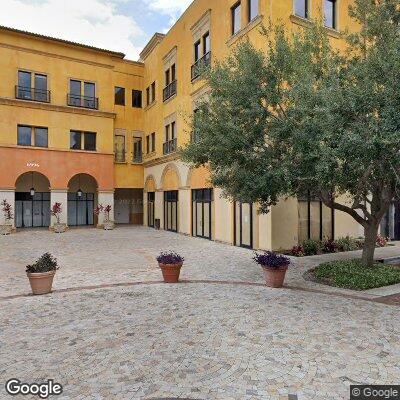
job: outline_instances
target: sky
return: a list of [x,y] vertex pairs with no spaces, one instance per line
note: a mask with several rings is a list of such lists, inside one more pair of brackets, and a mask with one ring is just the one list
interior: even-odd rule
[[125,53],[127,59],[138,60],[140,52],[155,32],[166,33],[193,0],[0,0],[0,25],[19,29],[120,52]]

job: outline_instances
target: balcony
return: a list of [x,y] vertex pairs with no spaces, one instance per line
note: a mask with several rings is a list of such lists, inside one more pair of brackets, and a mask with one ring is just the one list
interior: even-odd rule
[[143,158],[142,154],[135,154],[134,153],[132,162],[135,164],[141,164],[143,162]]
[[165,102],[177,93],[177,80],[175,80],[173,81],[163,89],[163,101]]
[[192,82],[200,76],[203,70],[209,67],[211,62],[211,51],[207,53],[201,58],[194,63],[191,68],[191,80]]
[[46,103],[50,103],[50,91],[26,87],[18,86],[19,85],[15,86],[15,95],[17,99],[33,101]]
[[126,159],[125,151],[123,150],[118,150],[120,151],[115,151],[114,155],[114,159],[115,163],[125,163]]
[[165,155],[173,153],[177,150],[177,138],[173,139],[164,143],[163,146],[163,154]]
[[98,98],[95,97],[83,96],[72,94],[68,94],[67,97],[67,102],[68,106],[78,107],[82,108],[93,109],[98,110],[99,103]]

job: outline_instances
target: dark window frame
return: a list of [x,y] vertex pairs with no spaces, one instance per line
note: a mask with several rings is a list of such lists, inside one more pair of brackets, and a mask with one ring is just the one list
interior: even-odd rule
[[[126,97],[125,88],[117,86],[115,86],[114,89],[114,103],[115,105],[124,106],[126,105]],[[124,94],[122,95],[121,93],[119,96],[118,92],[121,91],[119,92]]]
[[152,132],[151,135],[151,152],[155,152],[156,148],[155,149],[156,145],[155,140],[156,142],[155,136],[155,132]]
[[[75,151],[79,151],[96,152],[97,150],[97,134],[96,132],[84,131],[74,130],[70,130],[70,150]],[[80,136],[80,148],[72,148],[71,145],[71,135],[74,134],[79,134]],[[93,136],[94,140],[94,148],[89,148],[87,141],[87,137],[88,138]]]
[[[301,18],[308,19],[310,18],[310,12],[309,1],[311,0],[295,0],[294,5],[294,15]],[[300,14],[296,12],[296,1],[302,1],[304,4],[304,15],[300,15]]]
[[[325,26],[330,29],[336,30],[337,28],[337,0],[324,0],[324,12]],[[332,5],[332,16],[331,14],[332,19],[332,23],[331,25],[327,25],[326,23],[326,19],[325,8],[326,3],[331,3]]]
[[142,108],[143,104],[143,94],[141,90],[132,89],[132,107],[135,108]]
[[[231,8],[231,32],[232,36],[236,35],[241,29],[241,22],[242,8],[241,1],[236,2]],[[239,25],[237,28],[235,23],[236,19],[236,13],[239,8]]]
[[[248,23],[249,23],[255,19],[255,18],[259,16],[260,12],[260,5],[259,0],[248,0],[247,7],[248,5]],[[252,16],[252,6],[254,1],[258,2],[257,3],[257,11],[256,15]]]
[[[17,144],[18,146],[27,147],[48,148],[48,127],[40,126],[32,126],[28,125],[18,124],[17,127]],[[22,144],[22,141],[20,141],[20,134],[19,129],[22,128],[29,128],[30,132],[30,144]],[[45,130],[46,132],[46,146],[41,146],[37,144],[36,131],[38,129]]]

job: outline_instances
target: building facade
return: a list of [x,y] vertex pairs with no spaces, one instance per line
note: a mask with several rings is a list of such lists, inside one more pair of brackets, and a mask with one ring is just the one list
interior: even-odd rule
[[289,31],[307,29],[312,19],[323,13],[327,30],[335,47],[345,48],[339,31],[352,27],[347,10],[352,0],[218,0],[195,0],[166,35],[156,33],[142,52],[140,62],[127,61],[122,54],[6,28],[0,28],[0,196],[14,205],[16,228],[51,226],[50,205],[57,201],[63,205],[62,221],[70,225],[102,225],[93,215],[93,210],[99,203],[113,205],[116,223],[137,224],[251,248],[268,249],[288,249],[307,238],[336,237],[346,235],[359,236],[362,232],[358,224],[345,214],[328,209],[315,199],[308,198],[283,200],[266,215],[259,214],[257,204],[232,203],[221,197],[221,189],[211,187],[207,168],[193,169],[179,159],[178,149],[192,140],[188,121],[196,108],[196,103],[209,93],[201,74],[202,68],[224,58],[242,40],[250,40],[256,47],[267,50],[259,28],[270,21],[283,22]]

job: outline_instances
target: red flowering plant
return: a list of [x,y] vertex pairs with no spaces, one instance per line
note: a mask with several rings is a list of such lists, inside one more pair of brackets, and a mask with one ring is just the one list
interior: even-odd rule
[[110,205],[103,206],[102,204],[99,204],[96,208],[94,212],[95,215],[98,216],[102,213],[104,214],[104,218],[105,222],[109,222],[110,220],[110,213],[112,210],[112,206]]
[[376,246],[379,247],[386,247],[388,244],[389,239],[388,238],[383,236],[379,234],[376,239]]
[[95,208],[94,213],[97,217],[98,216],[103,212],[104,207],[100,204]]
[[4,219],[6,224],[13,219],[12,206],[4,199],[1,203]]
[[52,215],[56,218],[57,222],[57,224],[60,224],[60,218],[62,211],[62,207],[61,203],[57,202],[52,206],[51,212],[51,216]]

